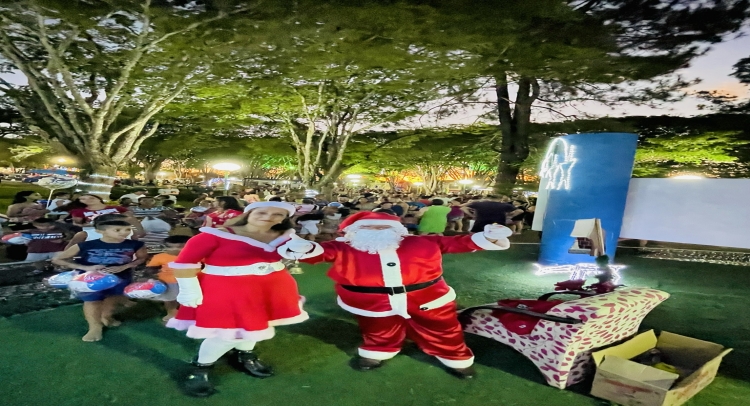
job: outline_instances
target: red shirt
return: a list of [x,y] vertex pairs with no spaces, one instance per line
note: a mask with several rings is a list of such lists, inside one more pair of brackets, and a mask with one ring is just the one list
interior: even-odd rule
[[108,214],[120,214],[128,212],[126,208],[119,206],[106,206],[105,208],[97,210],[93,210],[85,208],[79,209],[74,209],[70,211],[71,217],[76,218],[80,218],[84,219],[85,224],[91,223],[95,218],[101,215]]
[[215,212],[208,214],[207,217],[211,219],[211,227],[216,227],[221,226],[228,220],[243,214],[243,212],[231,209],[230,209],[221,213]]

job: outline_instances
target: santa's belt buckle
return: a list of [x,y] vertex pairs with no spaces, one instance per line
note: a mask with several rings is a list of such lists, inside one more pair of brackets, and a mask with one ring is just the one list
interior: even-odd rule
[[407,292],[406,286],[401,285],[403,286],[389,287],[384,287],[388,290],[388,294],[391,295],[402,294]]

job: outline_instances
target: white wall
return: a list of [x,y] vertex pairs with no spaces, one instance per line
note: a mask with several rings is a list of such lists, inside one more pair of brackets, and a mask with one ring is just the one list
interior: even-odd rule
[[750,179],[654,179],[644,178],[631,180],[620,237],[624,238],[742,248],[750,248]]

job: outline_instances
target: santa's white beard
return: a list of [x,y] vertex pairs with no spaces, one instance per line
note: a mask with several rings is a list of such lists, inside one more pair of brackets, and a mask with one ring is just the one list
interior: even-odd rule
[[393,250],[397,249],[404,237],[402,231],[394,228],[382,230],[357,229],[349,231],[345,234],[344,239],[347,243],[355,249],[373,254],[377,253],[384,250]]

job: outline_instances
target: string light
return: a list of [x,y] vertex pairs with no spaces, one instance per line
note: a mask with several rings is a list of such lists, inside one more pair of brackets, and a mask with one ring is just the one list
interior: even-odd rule
[[[566,190],[570,189],[571,172],[573,167],[577,161],[575,157],[575,146],[569,145],[567,141],[562,138],[556,138],[551,143],[544,158],[540,172],[540,177],[548,179],[546,189],[558,190],[562,189]],[[562,148],[562,154],[558,149],[560,145]],[[564,160],[560,162],[561,156]]]
[[[570,265],[544,266],[537,264],[533,264],[536,268],[535,275],[543,275],[561,273],[569,274],[569,280],[579,280],[594,276],[602,273],[601,269],[595,264],[591,263],[578,263],[580,264]],[[622,277],[619,271],[627,266],[621,265],[609,265],[609,267],[612,271],[612,282],[616,284],[620,283]]]

